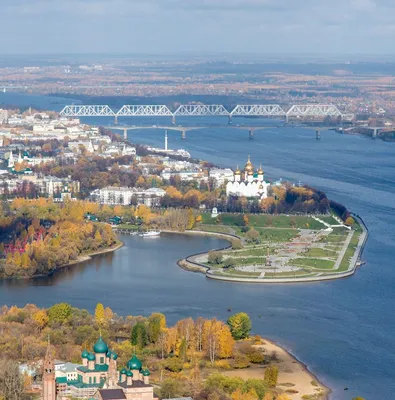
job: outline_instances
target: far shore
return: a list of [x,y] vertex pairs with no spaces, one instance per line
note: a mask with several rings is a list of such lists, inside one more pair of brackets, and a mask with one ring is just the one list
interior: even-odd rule
[[36,278],[46,277],[50,276],[60,270],[65,268],[79,264],[83,262],[89,261],[91,259],[95,256],[113,252],[120,248],[125,244],[121,241],[117,239],[117,243],[111,247],[103,249],[98,250],[93,252],[85,253],[80,255],[74,260],[66,264],[61,265],[57,267],[53,270],[46,274],[37,274],[30,277],[22,277],[6,276],[0,277],[0,280],[28,280]]

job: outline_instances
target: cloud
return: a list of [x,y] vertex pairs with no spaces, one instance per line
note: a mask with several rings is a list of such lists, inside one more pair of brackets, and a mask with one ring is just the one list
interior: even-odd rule
[[0,42],[0,51],[7,52],[13,51],[24,52],[32,50],[46,52],[88,52],[95,51],[140,52],[176,51],[244,52],[349,52],[349,48],[357,52],[392,52],[392,38],[387,34],[394,31],[393,17],[395,10],[395,1],[390,0],[194,0],[2,0],[2,23],[0,27],[0,34],[10,39]]

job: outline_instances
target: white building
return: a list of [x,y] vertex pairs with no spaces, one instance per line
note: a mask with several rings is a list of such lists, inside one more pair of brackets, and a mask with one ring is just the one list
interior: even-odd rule
[[137,204],[143,204],[149,207],[158,206],[160,202],[160,200],[166,193],[163,189],[157,188],[144,189],[123,187],[107,187],[95,190],[91,194],[92,199],[102,204],[113,205],[131,205],[132,200],[136,200]]
[[243,173],[237,168],[233,175],[233,179],[227,183],[226,188],[227,196],[234,196],[257,197],[263,199],[267,197],[267,193],[269,185],[268,183],[264,181],[264,172],[261,166],[255,173],[254,167],[251,162],[249,156]]
[[213,168],[209,170],[209,177],[215,179],[217,186],[217,187],[223,185],[225,182],[234,180],[234,176],[233,171],[229,168],[222,169],[218,168]]

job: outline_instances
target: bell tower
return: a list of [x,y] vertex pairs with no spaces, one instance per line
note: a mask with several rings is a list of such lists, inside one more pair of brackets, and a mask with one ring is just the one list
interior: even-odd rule
[[54,362],[51,354],[50,347],[50,342],[48,337],[48,345],[46,355],[44,361],[43,384],[43,400],[56,400],[56,388],[55,375]]

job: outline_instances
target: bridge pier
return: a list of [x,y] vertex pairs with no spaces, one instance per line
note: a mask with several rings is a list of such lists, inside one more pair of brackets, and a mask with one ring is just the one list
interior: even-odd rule
[[184,140],[186,139],[186,130],[182,130],[181,133],[181,139]]
[[378,134],[378,129],[377,128],[373,128],[373,132],[372,136],[373,138],[377,138]]
[[114,120],[114,124],[117,125],[118,123],[118,117],[119,116],[115,115]]
[[254,137],[254,133],[253,129],[249,129],[249,138],[251,141]]
[[176,117],[173,113],[172,118],[172,124],[175,125],[176,123]]
[[321,138],[320,131],[318,128],[316,131],[316,140],[320,140]]
[[124,132],[123,137],[126,141],[128,138],[128,130],[129,129],[125,128],[123,130]]
[[231,125],[232,123],[232,114],[229,114],[228,121],[228,125]]

